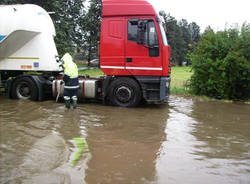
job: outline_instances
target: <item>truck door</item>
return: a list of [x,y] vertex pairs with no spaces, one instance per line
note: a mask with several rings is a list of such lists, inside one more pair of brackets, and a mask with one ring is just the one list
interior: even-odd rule
[[105,17],[102,21],[102,26],[100,48],[100,67],[105,74],[108,75],[131,75],[125,68],[125,33],[126,21],[124,17]]
[[[159,46],[159,38],[158,40],[159,31],[153,19],[141,19],[141,20],[134,18],[128,18],[126,23],[127,31],[125,42],[126,47],[125,52],[125,65],[127,70],[133,75],[153,75],[157,76],[162,75],[162,71],[163,71],[162,67],[161,52],[162,52]],[[138,34],[140,34],[138,31],[138,26],[141,22],[145,29],[143,33],[141,33],[144,38],[144,43],[138,43]]]

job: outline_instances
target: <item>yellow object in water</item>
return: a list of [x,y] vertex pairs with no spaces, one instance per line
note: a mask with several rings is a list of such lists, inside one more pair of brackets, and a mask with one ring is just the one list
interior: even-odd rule
[[76,163],[82,155],[83,151],[88,151],[88,147],[86,141],[84,139],[80,138],[73,138],[73,140],[76,144],[76,146],[78,150],[74,156],[71,162],[70,163],[74,165],[75,163],[76,165]]

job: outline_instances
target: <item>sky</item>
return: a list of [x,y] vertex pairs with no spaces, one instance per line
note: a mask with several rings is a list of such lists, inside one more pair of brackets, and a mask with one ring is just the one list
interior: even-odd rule
[[225,28],[229,28],[234,27],[236,22],[240,27],[245,21],[250,23],[250,0],[148,0],[155,8],[157,12],[164,10],[166,14],[170,13],[170,15],[174,17],[178,20],[185,19],[190,23],[195,21],[200,27],[202,33],[209,24],[214,31],[224,30]]

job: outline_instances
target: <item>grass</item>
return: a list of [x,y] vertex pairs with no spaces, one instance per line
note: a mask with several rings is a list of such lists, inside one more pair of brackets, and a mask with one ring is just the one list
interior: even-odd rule
[[89,75],[91,77],[98,77],[106,75],[99,69],[92,69],[90,70],[85,70],[79,71],[79,75]]
[[78,64],[77,62],[77,66],[78,68],[82,67],[86,67],[88,65],[84,64]]
[[[189,92],[187,88],[186,89],[186,85],[192,74],[191,69],[191,67],[183,66],[185,67],[172,67],[171,70],[171,86],[170,90],[171,94],[189,94]],[[91,70],[87,70],[79,71],[79,74],[82,75],[88,75],[91,77],[97,77],[102,76],[105,74],[99,69],[93,69]]]
[[171,70],[171,79],[170,90],[171,94],[190,94],[189,90],[188,89],[186,86],[193,73],[191,71],[191,67],[184,66],[182,67],[172,67]]

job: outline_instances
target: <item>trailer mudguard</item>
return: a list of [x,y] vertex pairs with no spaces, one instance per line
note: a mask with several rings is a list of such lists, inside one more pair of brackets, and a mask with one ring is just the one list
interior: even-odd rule
[[103,98],[103,102],[105,105],[106,101],[106,97],[108,96],[108,87],[109,87],[113,77],[111,76],[107,76],[104,81],[103,86],[103,93],[104,93]]
[[46,82],[46,80],[41,76],[32,76],[34,75],[30,76],[32,78],[36,85],[38,90],[38,99],[36,100],[40,101],[43,101],[45,97],[44,94],[44,86]]
[[27,78],[31,79],[34,83],[37,89],[37,101],[43,101],[45,97],[45,85],[48,85],[49,87],[50,83],[49,85],[47,81],[43,76],[33,75],[22,75],[20,76],[19,76],[12,80],[8,80],[7,82],[8,96],[9,98],[13,98],[12,93],[14,82],[19,79],[26,78]]

